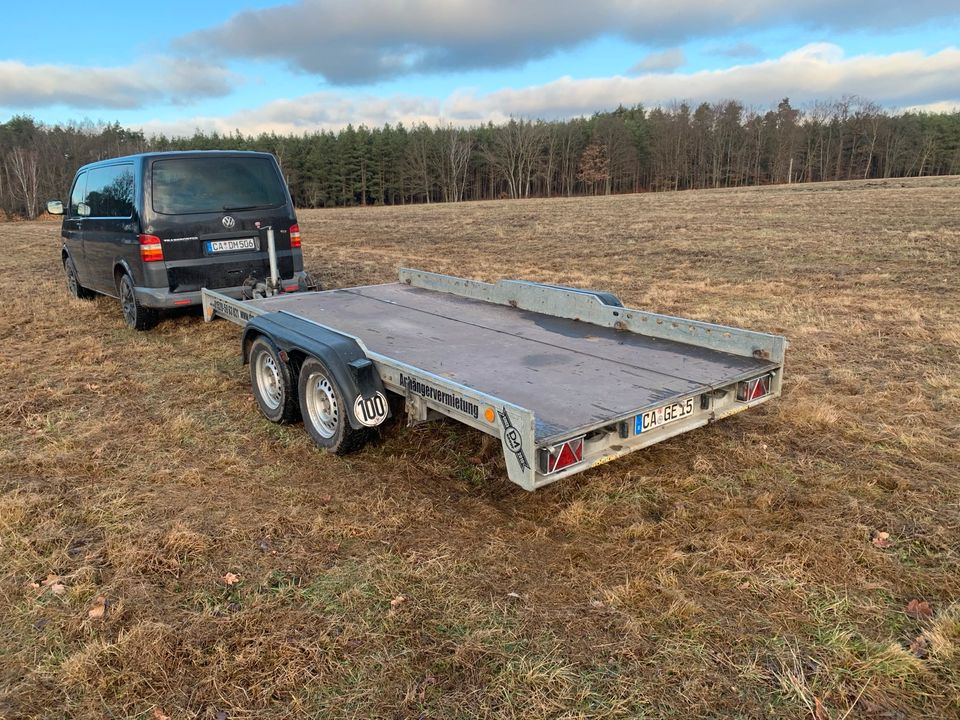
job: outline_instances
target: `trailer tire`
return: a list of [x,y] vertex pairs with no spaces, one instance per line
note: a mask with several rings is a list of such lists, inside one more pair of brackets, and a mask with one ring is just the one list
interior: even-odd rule
[[300,404],[304,425],[316,445],[320,448],[339,455],[344,455],[359,449],[371,438],[369,428],[357,429],[352,427],[348,415],[348,407],[342,390],[337,383],[335,377],[323,363],[315,358],[308,358],[303,364],[300,373],[298,387]]
[[298,397],[293,373],[289,365],[281,360],[272,343],[264,335],[255,339],[250,348],[249,355],[249,367],[251,387],[261,413],[269,420],[276,423],[287,424],[296,421],[299,417]]

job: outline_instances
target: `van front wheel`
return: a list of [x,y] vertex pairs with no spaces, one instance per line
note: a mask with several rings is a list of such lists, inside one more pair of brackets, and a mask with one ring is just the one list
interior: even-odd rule
[[144,307],[137,301],[132,280],[128,274],[124,273],[121,277],[118,287],[122,312],[126,325],[131,329],[139,331],[145,331],[153,328],[158,322],[158,314],[155,309]]
[[94,293],[80,284],[75,264],[70,256],[66,256],[63,261],[66,280],[68,290],[73,297],[81,299],[90,299],[94,297]]

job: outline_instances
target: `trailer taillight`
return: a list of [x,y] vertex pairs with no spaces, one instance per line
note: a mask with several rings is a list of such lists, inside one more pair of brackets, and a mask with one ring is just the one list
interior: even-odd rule
[[140,234],[139,239],[141,259],[145,262],[152,262],[163,261],[164,257],[160,238],[152,235]]
[[538,463],[541,474],[551,474],[572,466],[583,460],[583,453],[584,435],[557,445],[540,449]]
[[301,235],[300,230],[298,225],[295,224],[290,227],[290,248],[301,248]]
[[764,397],[770,393],[771,389],[772,374],[760,377],[738,383],[736,399],[742,402],[749,402]]

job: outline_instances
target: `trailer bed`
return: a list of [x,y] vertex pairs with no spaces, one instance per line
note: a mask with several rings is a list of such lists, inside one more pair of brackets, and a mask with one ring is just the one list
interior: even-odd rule
[[[299,357],[313,356],[335,365],[340,362],[322,343],[348,341],[359,362],[372,363],[383,389],[403,397],[411,424],[446,415],[501,439],[509,478],[528,491],[780,396],[786,341],[784,337],[627,308],[608,293],[513,280],[492,284],[402,268],[399,282],[308,293],[294,293],[243,301],[204,289],[204,313],[208,321],[219,315],[246,327],[243,339],[265,334]],[[359,393],[357,404],[374,401]]]
[[647,406],[664,404],[673,399],[723,386],[776,368],[776,363],[668,340],[643,336],[573,320],[410,286],[399,282],[305,294],[280,295],[247,303],[268,312],[284,311],[358,338],[368,350],[533,411],[536,443],[547,443],[606,423]]

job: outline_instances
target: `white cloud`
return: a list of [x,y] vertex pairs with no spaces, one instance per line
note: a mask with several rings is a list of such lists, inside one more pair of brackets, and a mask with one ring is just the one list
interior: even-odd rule
[[62,105],[78,108],[101,108],[122,109],[137,108],[159,103],[183,103],[199,97],[223,96],[230,92],[234,77],[224,68],[190,59],[159,57],[130,66],[109,68],[59,65],[27,65],[18,61],[0,61],[0,106],[11,108],[34,108],[43,106]]
[[410,74],[512,66],[604,36],[614,36],[658,47],[669,47],[694,38],[722,37],[730,33],[789,24],[826,30],[900,29],[933,19],[959,16],[956,0],[914,0],[907,5],[900,0],[697,0],[522,0],[396,0],[385,3],[380,0],[297,0],[284,5],[241,12],[218,26],[189,33],[178,44],[191,52],[224,57],[279,59],[302,71],[319,75],[336,84],[359,84]]
[[749,104],[766,106],[787,95],[795,103],[844,95],[858,95],[888,106],[900,106],[935,102],[960,96],[960,50],[952,47],[930,55],[915,51],[885,55],[863,55],[846,58],[838,46],[823,43],[806,46],[776,59],[716,70],[687,73],[651,74],[633,78],[613,77],[577,80],[565,77],[546,84],[517,89],[506,89],[487,94],[455,93],[443,106],[449,116],[466,120],[501,120],[513,115],[551,118],[588,114],[597,110],[641,103],[648,106],[686,99],[696,102],[734,98]]
[[447,122],[442,116],[440,99],[410,96],[379,97],[368,95],[350,97],[335,92],[319,92],[292,99],[272,101],[256,108],[220,117],[200,116],[174,121],[150,121],[138,126],[148,134],[165,134],[169,136],[190,136],[197,130],[227,134],[240,130],[244,135],[274,132],[281,134],[302,134],[325,130],[336,130],[351,124],[355,126],[365,124],[370,127],[402,123],[409,128],[422,122],[432,126]]
[[229,133],[236,129],[246,134],[263,132],[302,133],[362,124],[372,127],[387,123],[472,124],[503,121],[512,116],[551,118],[589,115],[596,111],[640,103],[649,106],[685,99],[695,102],[733,98],[766,108],[788,95],[794,104],[855,94],[888,107],[922,107],[931,111],[954,107],[953,98],[960,98],[960,50],[951,47],[930,55],[917,52],[847,57],[834,45],[819,43],[805,46],[775,59],[720,70],[685,73],[649,74],[638,77],[608,77],[578,80],[566,77],[545,84],[484,94],[459,90],[444,100],[420,96],[377,97],[372,95],[347,95],[337,92],[315,93],[291,100],[280,100],[224,117],[196,117],[174,122],[152,122],[142,125],[148,133],[191,134],[196,129]]
[[628,71],[629,74],[639,74],[644,72],[673,71],[685,64],[686,60],[683,50],[680,48],[670,48],[666,50],[649,54],[633,66]]
[[905,107],[903,110],[908,111],[930,113],[960,113],[960,95],[958,99],[945,101],[941,101]]

